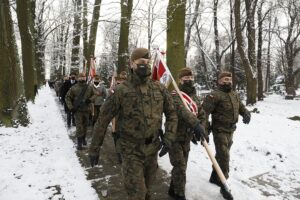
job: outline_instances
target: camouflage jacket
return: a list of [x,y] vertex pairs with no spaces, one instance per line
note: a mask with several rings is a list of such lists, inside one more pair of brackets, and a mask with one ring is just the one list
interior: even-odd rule
[[107,92],[103,84],[100,84],[99,87],[92,86],[94,95],[93,96],[92,98],[94,105],[99,106],[100,106],[104,103],[104,99],[105,100],[107,96]]
[[[173,101],[171,95],[163,85],[156,81],[148,80],[144,83],[141,83],[139,79],[135,74],[131,74],[128,80],[117,86],[113,94],[109,96],[101,108],[99,117],[94,127],[92,142],[90,148],[90,154],[98,153],[103,142],[106,131],[108,125],[115,116],[118,116],[117,123],[117,130],[120,135],[120,143],[127,145],[126,151],[136,151],[136,149],[140,149],[137,145],[144,149],[145,141],[151,139],[159,142],[159,138],[158,130],[161,128],[163,112],[166,116],[165,129],[165,140],[169,145],[176,139],[177,117],[176,112],[173,105]],[[151,152],[156,154],[159,148],[155,147]]]
[[[78,81],[78,83],[71,87],[67,93],[65,99],[65,101],[67,105],[70,110],[74,107],[74,103],[78,98],[82,90],[86,87],[86,83],[79,83]],[[90,109],[89,105],[85,103],[86,99],[90,99],[90,101],[94,93],[93,94],[93,90],[91,86],[88,86],[86,89],[85,93],[81,101],[82,102],[80,107],[79,107],[77,111],[85,112],[90,110]]]
[[197,94],[194,94],[190,95],[191,99],[197,104],[198,108],[198,112],[197,116],[191,112],[186,108],[185,107],[177,92],[172,92],[173,99],[174,103],[174,106],[177,112],[178,118],[177,134],[177,138],[176,141],[188,142],[192,139],[193,135],[193,130],[197,123],[200,123],[204,128],[206,124],[206,120],[205,113],[202,107],[200,98],[195,95]]
[[232,91],[228,93],[224,92],[219,89],[215,90],[210,93],[212,94],[207,95],[203,102],[203,107],[206,113],[207,117],[210,113],[212,116],[212,125],[215,126],[221,126],[231,128],[231,126],[236,124],[238,120],[239,114],[242,115],[247,112],[249,112],[241,101],[238,95],[235,91]]

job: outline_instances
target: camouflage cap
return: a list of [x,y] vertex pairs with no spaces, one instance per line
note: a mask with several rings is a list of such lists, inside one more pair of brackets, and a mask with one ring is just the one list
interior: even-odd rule
[[94,81],[100,81],[101,79],[99,75],[95,75],[94,77]]
[[86,77],[85,73],[79,73],[78,77],[80,78],[81,77]]
[[180,70],[178,74],[178,77],[179,79],[185,76],[193,76],[192,70],[190,68],[186,67],[181,69]]
[[150,53],[148,49],[144,48],[137,48],[134,50],[133,51],[131,55],[131,61],[134,61],[140,58],[142,58],[149,59],[150,57]]
[[232,73],[227,71],[222,71],[224,72],[220,72],[220,74],[218,76],[218,80],[223,78],[224,77],[232,77]]

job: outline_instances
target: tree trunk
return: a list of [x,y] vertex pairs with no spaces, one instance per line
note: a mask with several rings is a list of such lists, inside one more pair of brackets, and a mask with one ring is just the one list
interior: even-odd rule
[[25,96],[28,102],[30,100],[34,102],[35,94],[35,67],[34,50],[34,46],[33,39],[31,34],[32,18],[30,11],[30,0],[18,0],[16,1],[17,7],[16,11],[17,11],[18,24],[20,32],[22,48],[22,57],[24,80]]
[[79,73],[79,59],[80,41],[81,23],[81,0],[75,0],[74,11],[74,15],[73,32],[73,36],[71,60],[71,72]]
[[262,14],[262,9],[263,1],[262,1],[259,6],[257,11],[258,21],[258,42],[257,59],[257,65],[258,83],[258,91],[257,98],[258,96],[258,101],[262,101],[263,99],[263,85],[262,68],[262,52],[263,40],[262,36],[263,32],[263,26],[262,28],[263,23]]
[[253,73],[253,70],[251,64],[244,51],[244,46],[243,42],[241,26],[240,21],[240,0],[235,0],[235,7],[234,11],[235,15],[236,37],[237,41],[237,48],[239,52],[241,59],[243,65],[246,73],[247,87],[247,97],[246,104],[254,104],[256,101],[256,87],[257,83],[256,78]]
[[265,91],[268,92],[270,87],[270,67],[271,63],[270,60],[271,44],[271,28],[272,20],[270,16],[269,18],[269,22],[268,39],[267,56],[267,68],[266,72],[265,85]]
[[118,57],[118,65],[117,72],[119,73],[122,71],[126,71],[128,64],[129,55],[128,48],[128,43],[129,31],[131,16],[132,12],[133,0],[121,0],[121,15],[120,34],[119,40]]
[[87,1],[89,0],[83,0],[83,52],[85,60],[84,58],[83,62],[83,66],[87,65],[86,64],[86,60],[87,61],[89,60],[88,45],[88,27],[87,12],[88,14],[87,9]]
[[214,11],[214,31],[215,47],[215,52],[217,68],[217,72],[218,74],[221,70],[221,67],[220,52],[219,42],[218,27],[217,9],[218,7],[218,0],[214,0],[213,13]]
[[185,61],[185,67],[186,65],[187,56],[188,52],[190,43],[191,32],[192,28],[196,22],[199,14],[199,10],[200,0],[196,0],[196,4],[195,6],[193,18],[191,24],[190,23],[187,29],[186,37],[185,42],[185,53],[184,57]]
[[231,54],[230,61],[231,65],[232,79],[233,88],[236,89],[236,83],[235,66],[235,48],[234,27],[233,29],[234,24],[233,15],[233,11],[232,0],[230,0],[230,30],[231,38],[233,41],[231,45]]
[[167,10],[167,64],[174,78],[177,78],[178,72],[181,68],[185,67],[184,56],[184,43],[185,21],[185,12],[186,0],[169,0],[169,2]]
[[94,54],[95,50],[95,46],[97,34],[98,23],[100,14],[101,0],[95,0],[94,6],[92,19],[91,24],[89,39],[89,47],[88,49],[89,59],[87,59],[87,67],[86,65],[87,72],[89,72],[90,64],[91,59],[90,58],[95,56]]
[[0,3],[0,72],[1,70],[0,77],[0,124],[6,126],[13,126],[13,120],[17,118],[18,101],[23,91],[22,92],[21,74],[15,37],[14,33],[12,17],[10,11],[9,0],[2,0]]

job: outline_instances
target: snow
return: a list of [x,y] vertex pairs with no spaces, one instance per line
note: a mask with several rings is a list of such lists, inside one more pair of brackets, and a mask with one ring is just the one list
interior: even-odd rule
[[[233,143],[231,150],[230,173],[230,177],[228,181],[235,199],[244,200],[265,200],[294,199],[299,198],[300,188],[300,135],[300,121],[294,121],[287,118],[300,115],[300,99],[288,101],[283,99],[283,96],[275,95],[270,95],[263,101],[254,106],[247,108],[250,110],[257,108],[260,113],[252,113],[252,118],[249,125],[242,124],[241,117],[237,125],[237,129],[234,134]],[[191,144],[191,148],[188,165],[187,174],[186,197],[190,200],[223,199],[220,194],[218,187],[209,183],[208,181],[211,171],[211,163],[205,150],[201,145],[195,145]],[[172,169],[167,156],[159,160],[160,166],[169,172]],[[212,151],[215,152],[214,148],[212,134],[210,137],[210,146]],[[267,193],[272,196],[263,196],[263,192]]]
[[87,181],[83,170],[75,153],[75,149],[72,141],[68,138],[68,133],[56,103],[49,87],[44,87],[39,92],[35,104],[29,103],[28,107],[30,116],[32,122],[29,127],[9,128],[0,127],[0,175],[1,179],[0,186],[0,200],[12,200],[16,199],[23,200],[35,200],[58,199],[62,198],[76,200],[88,199],[94,200],[98,199],[97,194],[91,186],[91,182]]
[[[0,127],[0,175],[1,179],[0,186],[0,200],[40,200],[53,199],[80,200],[84,199],[91,200],[98,199],[96,192],[91,186],[91,182],[86,179],[85,173],[78,160],[73,142],[69,138],[68,133],[52,91],[46,86],[39,91],[35,104],[29,103],[28,107],[31,120],[30,127],[8,128]],[[287,118],[300,115],[300,100],[284,100],[282,95],[270,95],[263,101],[247,109],[252,110],[256,107],[260,113],[252,113],[252,118],[249,125],[245,125],[240,121],[234,134],[234,142],[231,150],[230,175],[228,181],[234,197],[239,200],[259,200],[300,199],[300,144],[300,121],[294,121]],[[205,200],[210,199],[223,200],[218,187],[208,182],[211,171],[211,164],[205,151],[201,145],[195,145],[191,144],[191,148],[187,172],[186,197],[190,200]],[[159,159],[159,165],[169,173],[171,169],[168,156]],[[213,139],[210,135],[210,148],[214,151]],[[101,191],[104,195],[108,191]]]

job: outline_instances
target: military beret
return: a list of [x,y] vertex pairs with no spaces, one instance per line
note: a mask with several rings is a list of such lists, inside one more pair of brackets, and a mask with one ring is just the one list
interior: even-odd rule
[[95,75],[94,78],[95,81],[100,81],[101,79],[99,75]]
[[185,76],[193,76],[192,70],[190,68],[186,67],[181,69],[180,70],[178,74],[178,77],[179,79]]
[[144,48],[137,48],[134,50],[133,51],[131,55],[131,61],[134,61],[141,58],[149,59],[150,57],[150,53],[148,49]]
[[218,80],[223,78],[224,77],[232,77],[232,73],[227,71],[225,71],[221,72],[218,76]]
[[85,73],[79,73],[78,77],[86,77]]

